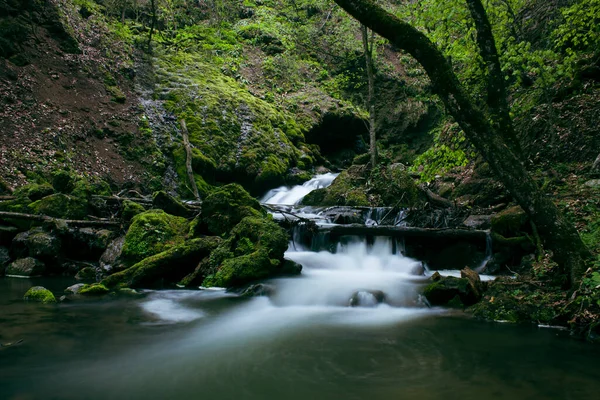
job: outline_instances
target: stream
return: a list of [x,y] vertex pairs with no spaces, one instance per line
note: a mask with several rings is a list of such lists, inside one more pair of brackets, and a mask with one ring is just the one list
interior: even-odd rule
[[[23,341],[0,349],[0,399],[18,400],[41,399],[315,399],[593,399],[600,393],[600,348],[568,339],[561,330],[474,321],[461,312],[429,307],[418,293],[426,278],[421,261],[403,256],[403,244],[399,239],[347,237],[333,244],[324,238],[307,245],[298,240],[291,241],[286,257],[303,265],[302,276],[268,280],[271,295],[247,299],[223,290],[178,290],[144,291],[140,296],[107,300],[90,300],[54,305],[26,304],[20,299],[31,285],[42,285],[58,293],[74,281],[64,278],[22,279],[0,278],[0,343]],[[296,206],[303,196],[316,188],[329,186],[336,175],[327,173],[296,187],[275,189],[260,200],[292,214],[315,219],[320,224],[333,224],[324,210]],[[388,210],[365,212],[365,218],[377,223]],[[286,214],[274,212],[274,218],[286,218]]]

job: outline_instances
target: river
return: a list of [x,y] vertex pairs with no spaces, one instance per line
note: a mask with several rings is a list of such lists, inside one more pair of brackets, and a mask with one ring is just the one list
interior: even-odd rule
[[[304,265],[300,277],[274,279],[266,282],[273,292],[267,297],[243,298],[223,290],[179,290],[145,291],[138,297],[78,301],[54,305],[26,304],[20,299],[31,285],[42,285],[58,293],[73,282],[69,279],[0,279],[0,343],[17,343],[0,349],[0,400],[59,399],[303,399],[593,399],[600,393],[600,348],[569,339],[561,330],[476,321],[460,312],[427,307],[417,293],[425,278],[413,275],[420,262],[403,256],[400,244],[382,237],[373,239],[351,238],[336,244],[333,250],[307,248],[292,242],[286,256]],[[279,189],[277,204],[296,204],[299,188]]]

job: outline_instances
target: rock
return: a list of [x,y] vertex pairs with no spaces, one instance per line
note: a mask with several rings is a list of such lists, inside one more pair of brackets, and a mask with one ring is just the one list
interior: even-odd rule
[[42,214],[57,218],[80,220],[86,217],[88,213],[88,202],[84,199],[59,193],[47,196],[29,205],[30,211],[36,214]]
[[213,274],[209,274],[203,282],[201,286],[233,287],[243,285],[253,281],[277,275],[282,272],[283,255],[288,245],[288,235],[280,226],[267,217],[246,217],[232,230],[229,238],[225,241],[210,255],[209,271],[217,271]]
[[477,206],[488,207],[504,201],[507,197],[507,193],[501,183],[489,178],[479,179],[469,177],[462,181],[452,193],[452,199],[468,198]]
[[301,274],[302,269],[302,265],[293,261],[288,259],[284,259],[281,268],[279,275],[286,276],[293,276]]
[[95,283],[91,284],[87,284],[80,288],[79,293],[80,295],[85,296],[99,296],[104,295],[110,292],[110,291],[107,287],[100,283]]
[[128,200],[124,200],[121,213],[122,218],[126,221],[130,221],[135,216],[146,211],[144,207],[138,203]]
[[61,249],[61,240],[52,234],[45,232],[36,232],[29,235],[26,240],[26,244],[29,256],[39,258],[57,258]]
[[243,291],[240,295],[241,297],[245,297],[270,296],[274,294],[275,290],[274,286],[260,283],[262,284],[255,284],[250,286]]
[[24,277],[28,278],[32,277],[41,276],[45,271],[45,264],[37,259],[30,257],[22,258],[15,261],[8,266],[5,272],[7,276],[18,277]]
[[384,303],[386,298],[384,292],[377,290],[361,290],[354,293],[351,297],[349,301],[349,307],[374,307],[381,303]]
[[186,207],[179,201],[172,196],[163,191],[159,191],[153,194],[153,208],[162,210],[169,214],[181,217],[189,217],[191,213],[189,209]]
[[600,188],[600,179],[593,179],[584,183],[584,185],[591,188],[598,189]]
[[67,294],[75,295],[79,293],[81,289],[86,285],[82,283],[78,283],[68,287],[63,291]]
[[485,289],[483,284],[478,273],[467,267],[461,270],[461,278],[468,279],[471,290],[476,302],[480,300],[482,296]]
[[96,265],[90,262],[81,261],[73,260],[65,260],[61,265],[61,269],[63,273],[70,276],[74,276],[80,271],[86,268],[90,268],[96,271]]
[[255,199],[238,184],[228,184],[217,189],[208,196],[203,202],[202,219],[207,226],[210,232],[217,235],[221,235],[230,232],[243,218],[251,216],[258,217],[266,215],[257,200]]
[[487,215],[470,215],[463,221],[463,225],[473,229],[484,230],[490,229],[491,225],[491,216]]
[[412,275],[419,276],[423,276],[425,273],[425,268],[423,263],[421,262],[417,262],[412,266],[410,272],[408,272]]
[[493,232],[508,237],[513,236],[522,230],[523,225],[529,220],[526,214],[520,206],[515,206],[504,210],[492,216],[491,223],[491,228]]
[[3,276],[6,267],[9,263],[11,259],[10,257],[8,248],[1,246],[0,247],[0,276]]
[[355,209],[343,207],[334,207],[324,211],[321,215],[326,218],[337,224],[364,224],[363,212],[359,209]]
[[63,234],[64,247],[68,252],[67,256],[78,259],[98,259],[108,246],[115,235],[113,231],[105,229],[100,229],[87,227],[85,228],[76,228],[68,229],[66,233]]
[[132,265],[146,258],[162,252],[172,247],[183,244],[187,236],[189,229],[189,223],[185,218],[174,216],[166,213],[162,210],[151,210],[135,216],[126,234],[121,253],[121,260],[128,265]]
[[181,244],[147,258],[124,270],[111,275],[103,279],[101,283],[110,288],[115,287],[149,287],[166,282],[178,282],[184,277],[194,270],[199,260],[208,256],[218,245],[222,240],[217,237],[206,237],[189,240]]
[[82,269],[75,275],[75,279],[79,281],[84,281],[95,282],[97,278],[97,272],[95,268],[90,267],[86,267]]
[[61,170],[54,173],[52,177],[52,186],[57,193],[61,193],[68,194],[73,191],[75,182],[75,178],[73,174],[65,170]]
[[446,305],[456,307],[468,306],[476,303],[479,297],[474,291],[469,279],[465,278],[447,277],[436,277],[437,280],[427,285],[423,290],[423,294],[432,305]]
[[29,301],[33,301],[43,303],[45,304],[56,303],[56,299],[52,292],[45,288],[41,286],[36,286],[31,288],[26,292],[24,296],[24,300]]
[[121,254],[123,246],[126,238],[122,236],[118,238],[113,240],[107,247],[105,251],[100,258],[99,263],[100,270],[106,273],[110,273],[116,270],[120,269],[116,262]]
[[13,194],[17,197],[26,197],[33,202],[41,199],[47,196],[54,194],[54,190],[53,187],[47,184],[30,184],[19,187]]

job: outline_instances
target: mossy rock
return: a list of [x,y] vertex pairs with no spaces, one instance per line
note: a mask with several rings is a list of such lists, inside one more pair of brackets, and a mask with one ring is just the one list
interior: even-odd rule
[[211,255],[209,262],[210,271],[203,283],[203,286],[233,287],[243,285],[258,279],[262,279],[282,273],[283,255],[288,245],[288,235],[283,229],[269,218],[261,217],[246,217],[232,230],[230,238],[219,246]]
[[217,164],[212,158],[208,157],[202,153],[199,149],[193,148],[192,151],[192,168],[194,172],[202,176],[208,177],[213,176],[217,168]]
[[47,289],[41,286],[36,286],[31,288],[26,292],[24,296],[24,300],[29,301],[39,302],[45,304],[57,303],[57,301],[53,293]]
[[135,216],[126,234],[121,256],[124,262],[130,265],[134,264],[146,258],[164,251],[171,247],[182,244],[186,239],[189,229],[189,222],[184,218],[175,216],[168,214],[162,210],[153,209],[142,213]]
[[123,200],[121,215],[124,221],[130,221],[133,217],[146,211],[144,207],[138,203],[128,200]]
[[162,284],[171,282],[173,283],[178,282],[184,277],[194,270],[199,261],[208,256],[220,243],[221,239],[217,237],[200,238],[192,239],[147,258],[146,258],[127,269],[109,276],[100,282],[108,287],[154,287]]
[[430,283],[423,289],[423,294],[432,305],[449,306],[458,306],[462,307],[464,305],[468,306],[476,303],[479,299],[480,294],[474,292],[473,288],[468,279],[464,278],[448,277],[441,277],[441,278]]
[[71,192],[72,196],[88,199],[93,195],[104,196],[110,196],[112,192],[109,184],[103,180],[98,178],[92,178],[88,179],[84,178],[79,178],[74,182],[73,189]]
[[213,234],[222,235],[231,231],[244,217],[251,216],[257,217],[266,215],[257,200],[255,199],[238,184],[229,184],[218,188],[205,199],[203,203],[202,219],[204,223]]
[[54,189],[51,185],[47,184],[40,184],[34,183],[18,187],[14,192],[14,196],[18,198],[26,197],[33,202],[41,199],[47,196],[54,194]]
[[26,257],[15,261],[8,265],[5,272],[6,276],[25,277],[33,277],[40,276],[44,273],[46,268],[44,263],[34,258],[30,257]]
[[97,278],[97,273],[95,268],[93,267],[84,267],[75,275],[75,279],[79,281],[95,282]]
[[186,207],[179,201],[172,196],[167,193],[163,191],[158,191],[153,194],[153,208],[162,210],[169,214],[182,217],[189,217],[191,213],[189,209]]
[[31,211],[36,214],[41,214],[56,218],[73,219],[77,220],[84,219],[89,213],[88,204],[86,200],[76,197],[60,193],[48,196],[29,205]]
[[492,216],[491,223],[491,228],[492,232],[508,237],[514,236],[523,230],[523,227],[528,220],[528,216],[520,206],[515,206],[504,210]]
[[70,171],[60,170],[53,173],[52,178],[52,186],[57,193],[61,193],[68,194],[72,192],[74,188],[76,178]]
[[107,287],[100,283],[94,283],[92,284],[85,285],[79,290],[78,294],[85,296],[99,296],[104,295],[110,292],[110,291]]

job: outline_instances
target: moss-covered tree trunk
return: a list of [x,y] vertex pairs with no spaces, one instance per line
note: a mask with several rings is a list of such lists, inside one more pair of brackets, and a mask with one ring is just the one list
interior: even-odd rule
[[440,97],[448,111],[460,125],[467,137],[487,161],[495,173],[536,225],[547,249],[553,250],[554,258],[570,275],[571,285],[578,281],[584,272],[589,253],[574,227],[562,214],[550,199],[544,195],[506,141],[497,123],[491,122],[483,111],[476,106],[454,73],[451,66],[438,48],[422,33],[415,28],[379,7],[371,0],[333,0],[361,23],[387,39],[396,47],[409,53],[423,66],[432,82],[435,91]]
[[368,29],[365,25],[361,25],[362,38],[367,72],[368,84],[368,89],[367,106],[369,113],[369,127],[370,149],[370,158],[371,168],[375,169],[377,161],[376,132],[375,106],[374,97],[374,72],[372,54],[373,52],[374,32],[370,41],[368,35]]

